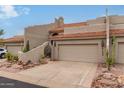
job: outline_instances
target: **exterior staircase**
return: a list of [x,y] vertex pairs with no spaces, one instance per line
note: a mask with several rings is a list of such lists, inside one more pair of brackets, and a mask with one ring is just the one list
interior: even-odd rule
[[30,61],[34,63],[38,63],[41,56],[42,55],[44,55],[44,49],[48,44],[48,42],[44,42],[43,44],[38,46],[39,47],[34,48],[31,50],[25,53],[21,53],[23,52],[19,53],[19,61],[26,62],[30,60]]

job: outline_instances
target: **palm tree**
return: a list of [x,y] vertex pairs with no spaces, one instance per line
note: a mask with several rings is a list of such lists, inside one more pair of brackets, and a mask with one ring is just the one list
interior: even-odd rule
[[[0,36],[4,35],[4,30],[2,29],[0,29]],[[1,37],[0,39],[0,43],[2,43],[3,39]]]
[[2,29],[0,29],[0,36],[4,34],[4,30]]

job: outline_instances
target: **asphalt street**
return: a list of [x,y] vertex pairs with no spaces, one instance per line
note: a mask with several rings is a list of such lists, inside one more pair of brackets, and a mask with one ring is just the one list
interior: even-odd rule
[[43,86],[40,86],[28,83],[20,81],[7,78],[3,77],[0,77],[0,88],[47,88]]

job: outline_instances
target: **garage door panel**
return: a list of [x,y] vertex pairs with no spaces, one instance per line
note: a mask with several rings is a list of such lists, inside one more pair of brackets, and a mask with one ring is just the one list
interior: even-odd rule
[[20,52],[22,48],[21,46],[7,46],[7,48],[8,52],[13,53],[11,54],[17,55],[19,50]]
[[68,61],[76,61],[91,62],[97,62],[98,60],[98,45],[60,45],[59,48],[59,60]]
[[119,43],[118,48],[118,62],[120,63],[124,63],[124,43]]

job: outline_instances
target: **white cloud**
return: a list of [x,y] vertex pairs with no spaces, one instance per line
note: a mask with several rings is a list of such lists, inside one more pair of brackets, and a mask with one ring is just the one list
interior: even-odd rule
[[6,19],[7,18],[15,17],[19,16],[16,10],[15,11],[15,7],[10,5],[6,5],[4,6],[0,6],[0,18]]
[[23,8],[22,9],[21,14],[25,14],[28,15],[30,11],[30,9],[25,7]]
[[5,6],[0,6],[0,19],[7,19],[15,17],[22,15],[26,15],[29,14],[30,10],[29,8],[25,7],[23,7],[19,9],[15,9],[15,6],[9,5],[3,5]]

